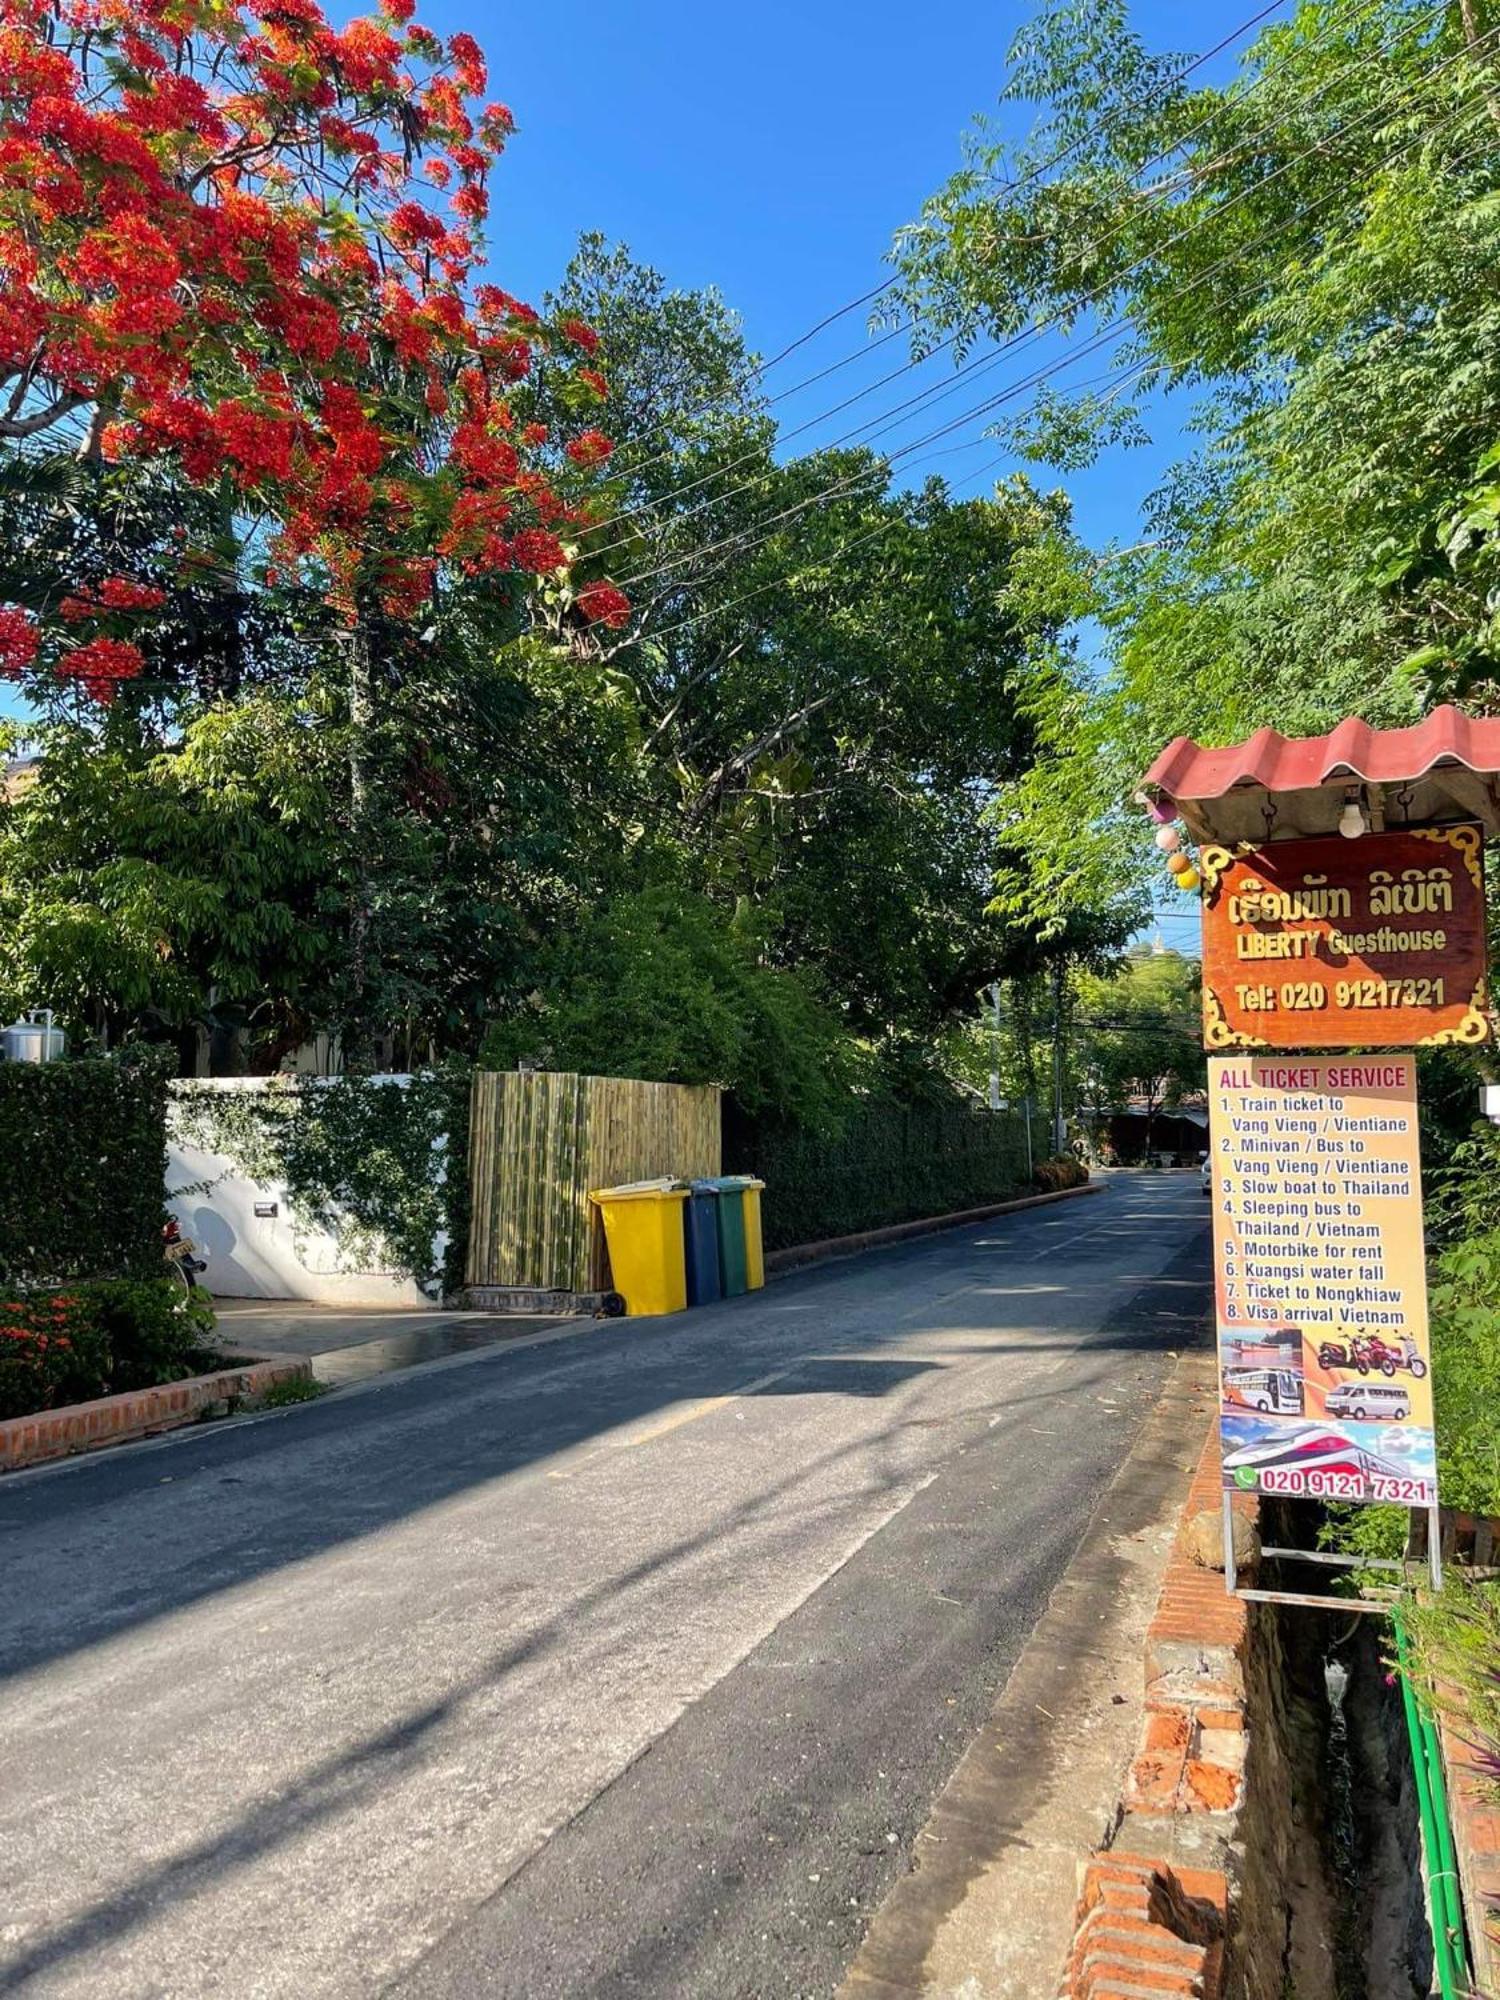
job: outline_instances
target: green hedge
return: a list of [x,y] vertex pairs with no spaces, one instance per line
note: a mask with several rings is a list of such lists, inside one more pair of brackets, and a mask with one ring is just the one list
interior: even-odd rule
[[165,1083],[160,1073],[99,1058],[46,1064],[0,1062],[0,1283],[8,1289],[93,1278],[157,1277],[161,1274],[166,1162]]
[[728,1106],[725,1125],[725,1172],[754,1173],[766,1182],[762,1219],[767,1249],[779,1249],[985,1205],[1029,1190],[1024,1122],[1020,1118],[957,1100],[906,1105],[880,1101],[858,1105],[835,1136],[751,1121]]
[[175,1381],[221,1364],[219,1354],[205,1346],[214,1324],[212,1306],[202,1292],[187,1293],[178,1279],[164,1275],[151,1278],[83,1283],[18,1299],[0,1297],[0,1419],[22,1416],[107,1395]]

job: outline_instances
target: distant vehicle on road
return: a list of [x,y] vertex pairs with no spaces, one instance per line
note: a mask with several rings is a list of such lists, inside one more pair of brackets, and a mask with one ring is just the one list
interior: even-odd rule
[[1205,1154],[1200,1160],[1199,1173],[1201,1190],[1204,1196],[1211,1198],[1212,1194],[1212,1163],[1209,1155]]

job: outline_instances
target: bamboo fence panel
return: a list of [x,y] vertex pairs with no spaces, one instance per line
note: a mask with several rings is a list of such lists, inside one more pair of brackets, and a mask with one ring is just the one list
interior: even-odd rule
[[597,1213],[588,1199],[591,1190],[646,1178],[716,1176],[722,1167],[719,1089],[547,1072],[476,1072],[473,1081],[470,1154],[471,1224],[466,1277],[469,1285],[585,1292],[608,1288],[608,1261]]

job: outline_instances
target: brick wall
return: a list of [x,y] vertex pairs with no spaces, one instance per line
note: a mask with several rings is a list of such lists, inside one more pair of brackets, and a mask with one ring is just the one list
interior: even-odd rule
[[263,1396],[275,1383],[311,1377],[310,1362],[296,1358],[254,1359],[247,1364],[157,1387],[115,1395],[32,1415],[0,1421],[0,1471],[17,1469],[185,1425]]
[[1500,1983],[1500,1814],[1494,1803],[1494,1772],[1486,1769],[1480,1749],[1464,1741],[1449,1724],[1440,1730],[1449,1797],[1449,1807],[1464,1907],[1464,1916],[1475,1986],[1482,1993],[1494,1993]]
[[[1145,1711],[1141,1741],[1127,1778],[1115,1838],[1084,1865],[1076,1929],[1061,1988],[1062,2000],[1151,2000],[1158,1995],[1214,2000],[1223,1994],[1231,1947],[1230,1922],[1240,1874],[1230,1854],[1240,1835],[1248,1752],[1247,1680],[1249,1606],[1226,1592],[1222,1574],[1193,1565],[1183,1550],[1183,1532],[1196,1515],[1221,1508],[1221,1479],[1216,1425],[1195,1474],[1147,1638]],[[1254,1516],[1254,1501],[1235,1498],[1236,1510]]]

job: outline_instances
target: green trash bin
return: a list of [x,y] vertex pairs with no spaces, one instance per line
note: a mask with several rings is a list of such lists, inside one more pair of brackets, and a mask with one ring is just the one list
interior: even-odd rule
[[[758,1197],[763,1183],[749,1176],[720,1176],[713,1182],[718,1194],[717,1209],[718,1243],[721,1287],[724,1297],[741,1296],[764,1281],[761,1266]],[[747,1226],[747,1210],[753,1197],[755,1205],[753,1246]]]

